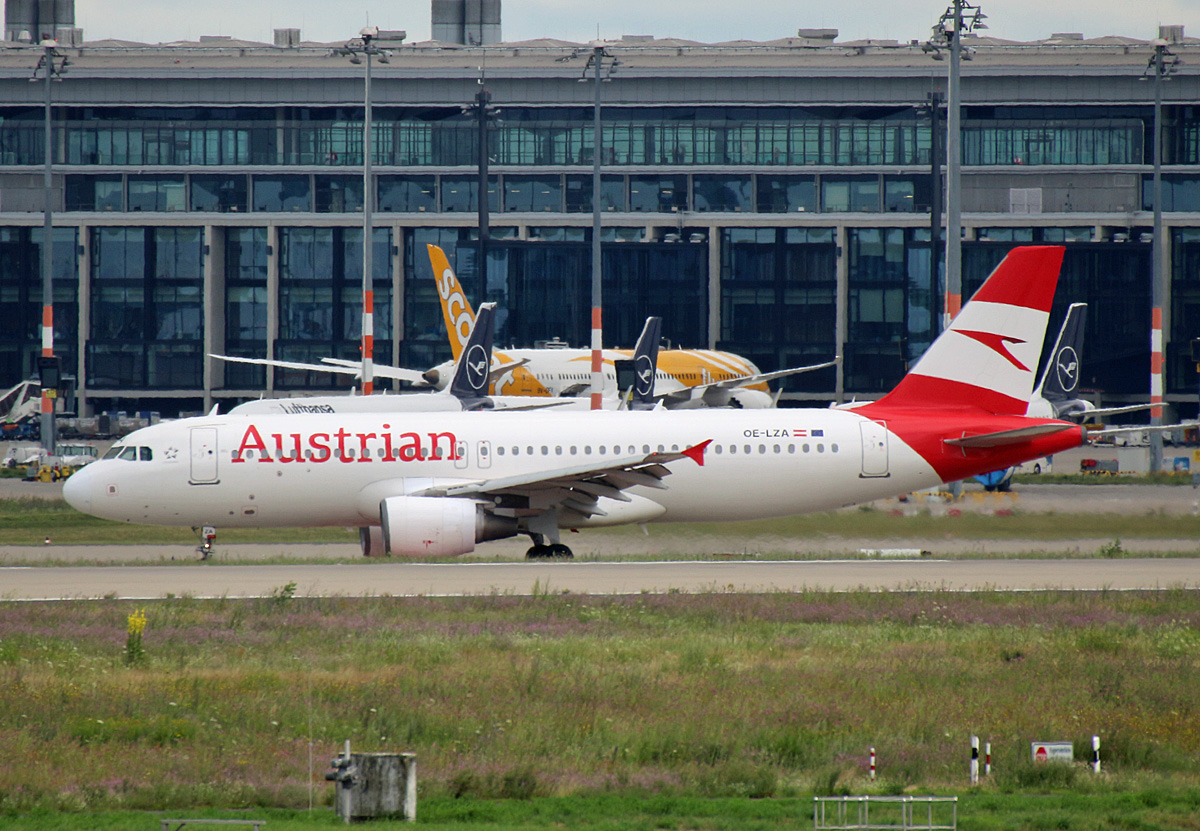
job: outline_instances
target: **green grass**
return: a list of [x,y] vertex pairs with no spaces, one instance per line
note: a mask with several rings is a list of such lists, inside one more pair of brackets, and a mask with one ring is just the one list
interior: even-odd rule
[[[822,539],[852,537],[878,538],[995,539],[1043,539],[1049,542],[1067,539],[1191,539],[1200,537],[1200,516],[1151,513],[1141,515],[1033,513],[1016,508],[1008,515],[964,510],[957,517],[909,504],[904,515],[866,507],[850,510],[740,523],[694,523],[651,526],[651,534],[677,536],[684,551],[688,540],[696,537],[727,539],[731,551],[740,551],[739,542],[758,538],[758,548],[769,551],[769,538],[812,540],[816,550]],[[117,523],[82,514],[63,502],[24,498],[0,500],[0,545],[41,546],[48,535],[59,545],[104,544],[194,544],[199,540],[193,530]],[[219,529],[219,543],[357,543],[357,531],[340,528]],[[628,539],[644,535],[639,527],[588,530],[587,538],[601,544],[604,539]],[[487,557],[487,547],[482,545],[477,554]]]
[[[157,826],[149,812],[210,816],[212,811],[273,812],[270,828],[325,828],[329,813],[305,819],[310,792],[326,813],[333,793],[321,774],[347,738],[359,750],[403,750],[418,753],[423,823],[438,828],[780,828],[808,826],[813,793],[960,793],[962,828],[1179,828],[1200,809],[1200,702],[1194,692],[1200,657],[1200,605],[1196,591],[1129,593],[836,593],[588,596],[542,592],[531,598],[296,598],[283,586],[258,600],[0,604],[0,747],[11,764],[0,766],[0,827],[29,828],[91,828]],[[1085,768],[1040,769],[1028,761],[1030,740],[1072,740],[1081,759],[1099,733],[1107,773],[1097,778]],[[972,733],[992,743],[996,774],[977,791],[966,787],[969,738]],[[128,660],[128,617],[145,608],[144,659]],[[867,779],[866,748],[878,748],[880,779]]]
[[[419,827],[442,831],[462,831],[466,829],[503,829],[507,831],[539,831],[568,828],[590,831],[659,831],[666,828],[706,831],[779,831],[812,827],[812,802],[810,797],[754,799],[607,795],[603,796],[496,800],[438,797],[422,799],[418,807]],[[1196,816],[1200,811],[1200,792],[1190,788],[1114,790],[1083,788],[1074,793],[1042,795],[1005,794],[986,787],[975,791],[942,792],[958,797],[958,827],[964,831],[1010,831],[1014,829],[1057,831],[1125,831],[1135,829],[1173,831],[1198,828]],[[0,828],[24,831],[127,831],[132,828],[158,829],[160,818],[177,816],[182,812],[122,812],[75,814],[43,812],[0,821]],[[236,819],[265,818],[268,831],[311,831],[346,827],[327,807],[313,810],[262,808],[232,812],[205,810],[185,811],[187,817]],[[413,825],[397,821],[373,821],[370,828],[400,831]]]

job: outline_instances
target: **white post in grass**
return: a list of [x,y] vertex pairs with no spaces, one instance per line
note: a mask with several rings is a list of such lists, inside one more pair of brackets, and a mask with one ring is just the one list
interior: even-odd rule
[[1092,737],[1092,763],[1094,773],[1099,774],[1101,771],[1101,765],[1099,752],[1100,744],[1100,738],[1097,734]]
[[876,777],[876,752],[875,747],[870,747],[869,772],[870,780],[874,781]]
[[972,735],[970,738],[971,746],[970,775],[970,783],[977,786],[979,778],[979,736]]

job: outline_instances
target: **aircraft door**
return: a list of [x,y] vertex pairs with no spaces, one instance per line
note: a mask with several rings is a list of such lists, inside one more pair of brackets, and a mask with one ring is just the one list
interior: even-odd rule
[[190,484],[214,484],[219,482],[217,458],[217,429],[212,427],[195,427],[190,429]]
[[490,468],[491,462],[491,454],[492,450],[490,441],[479,441],[477,444],[477,460],[479,468]]
[[888,435],[885,422],[868,421],[860,422],[860,428],[862,448],[862,459],[861,478],[885,477],[889,476]]

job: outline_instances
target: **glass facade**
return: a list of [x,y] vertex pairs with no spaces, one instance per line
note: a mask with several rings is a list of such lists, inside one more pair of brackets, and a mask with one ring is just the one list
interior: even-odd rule
[[[664,336],[679,345],[716,346],[748,356],[766,371],[844,356],[841,375],[847,397],[888,391],[939,332],[943,287],[926,225],[933,198],[930,121],[922,108],[903,106],[655,106],[633,103],[603,111],[601,211],[626,214],[602,229],[606,345],[631,345],[649,314],[664,316]],[[89,388],[159,393],[204,387],[205,263],[211,255],[215,291],[207,306],[215,341],[227,354],[315,362],[324,357],[360,357],[362,231],[345,225],[363,208],[361,107],[57,107],[56,160],[69,227],[54,230],[56,351],[85,373]],[[379,225],[373,240],[376,361],[425,368],[449,357],[425,242],[442,245],[473,303],[498,302],[497,342],[527,344],[554,336],[581,347],[589,342],[592,128],[590,107],[507,105],[489,132],[489,204],[494,226],[483,269],[473,219],[479,203],[476,122],[458,106],[376,107],[374,138]],[[970,106],[964,110],[963,161],[973,175],[1028,188],[1026,173],[1131,177],[1120,207],[1077,207],[1081,218],[1013,218],[1003,207],[970,230],[964,246],[964,297],[1018,243],[1061,243],[1069,246],[1050,330],[1074,299],[1090,303],[1084,386],[1102,396],[1144,397],[1148,386],[1149,228],[1100,228],[1095,216],[1150,210],[1150,106]],[[1200,175],[1182,166],[1200,164],[1200,108],[1170,103],[1165,109],[1163,209],[1172,214],[1170,328],[1166,352],[1167,394],[1193,394],[1198,381],[1186,347],[1200,332],[1200,231],[1183,228],[1200,209]],[[0,389],[32,373],[38,348],[40,227],[0,226]],[[41,108],[0,107],[0,164],[10,167],[42,165]],[[214,376],[214,388],[240,392],[265,388],[269,374],[261,367],[225,363]],[[832,369],[785,379],[785,392],[833,397],[839,373]],[[350,377],[280,371],[270,377],[279,389],[345,387]],[[83,355],[78,355],[81,301],[90,320]],[[91,292],[81,299],[79,268],[85,268]],[[21,204],[6,190],[3,209]],[[1101,189],[1080,187],[1077,202]],[[396,292],[405,300],[394,320]]]
[[[763,372],[831,360],[838,354],[836,324],[837,273],[836,260],[837,254],[833,229],[765,229],[733,228],[722,231],[721,290],[721,337],[717,347],[751,358]],[[783,379],[783,388],[788,391],[828,390],[834,386],[833,368]]]
[[[279,229],[280,279],[278,305],[279,331],[275,346],[275,357],[287,361],[318,363],[323,356],[357,360],[361,349],[363,239],[361,228],[333,228],[287,227]],[[392,318],[391,237],[389,229],[375,228],[373,238],[373,304],[374,359],[388,364],[391,360]],[[293,388],[349,386],[349,376],[298,370],[275,370],[276,387]]]
[[[22,380],[37,377],[37,358],[41,352],[43,228],[0,228],[0,388],[5,389]],[[74,377],[78,353],[79,300],[79,280],[76,257],[77,231],[72,228],[54,228],[53,233],[52,295],[54,306],[54,351],[63,363],[63,373]]]
[[846,390],[857,393],[879,393],[888,391],[903,377],[910,364],[922,354],[939,331],[937,318],[941,310],[941,291],[931,271],[930,236],[926,229],[876,228],[853,228],[848,231],[849,263],[847,339],[844,352]]
[[92,255],[91,330],[88,342],[87,375],[89,387],[106,388],[187,389],[202,386],[203,346],[203,232],[196,228],[107,227],[92,229],[91,247]]
[[[1085,243],[1067,245],[1047,332],[1057,333],[1071,302],[1087,302],[1089,306],[1085,329],[1084,354],[1081,364],[1080,388],[1084,393],[1123,394],[1148,402],[1150,362],[1150,244],[1136,242],[1102,243]],[[963,294],[964,300],[978,288],[1013,245],[1009,243],[974,243],[963,247]],[[1049,335],[1043,349],[1042,366],[1053,339]]]
[[[914,107],[858,107],[853,115],[821,108],[648,106],[604,110],[602,134],[604,164],[640,166],[921,166],[929,164],[929,121]],[[285,118],[274,109],[184,108],[174,113],[143,113],[113,106],[81,112],[67,107],[55,129],[62,132],[56,163],[77,166],[236,166],[269,165],[344,167],[362,166],[362,110],[284,108]],[[1136,105],[1124,107],[967,107],[963,123],[963,163],[969,165],[1119,165],[1148,163],[1150,108]],[[477,157],[475,120],[455,107],[402,108],[374,107],[374,163],[402,167],[474,165]],[[505,106],[503,119],[489,130],[489,154],[499,166],[590,166],[593,157],[591,108]],[[0,123],[0,162],[7,165],[42,165],[41,109],[6,113]],[[1166,163],[1200,163],[1200,119],[1189,107],[1167,106]]]

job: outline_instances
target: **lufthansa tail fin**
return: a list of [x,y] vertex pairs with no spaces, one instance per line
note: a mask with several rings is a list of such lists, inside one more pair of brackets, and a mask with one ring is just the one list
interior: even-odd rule
[[633,359],[634,376],[630,409],[639,410],[653,409],[657,403],[654,393],[657,370],[657,361],[663,320],[659,317],[648,317],[634,350]]
[[483,303],[475,318],[472,330],[457,362],[454,375],[449,386],[449,393],[459,400],[464,410],[489,409],[494,405],[488,394],[494,332],[494,303]]
[[1075,399],[1078,395],[1087,307],[1086,303],[1073,303],[1069,308],[1035,394],[1053,403],[1065,402]]
[[470,336],[475,315],[462,287],[457,278],[443,250],[436,245],[426,244],[436,282],[438,294],[454,360],[459,360]]
[[1013,248],[958,315],[890,394],[879,400],[872,409],[972,407],[1003,415],[1026,415],[1065,248],[1061,246],[1033,246]]

